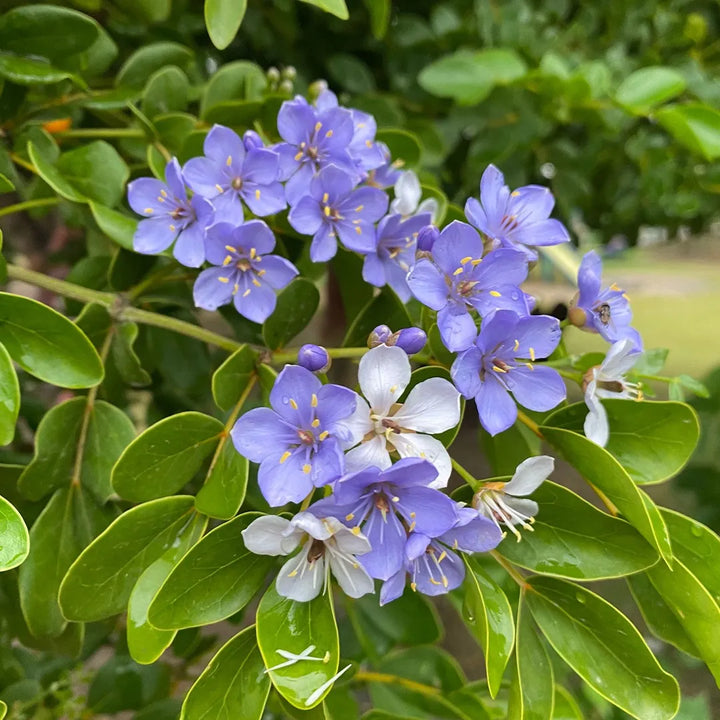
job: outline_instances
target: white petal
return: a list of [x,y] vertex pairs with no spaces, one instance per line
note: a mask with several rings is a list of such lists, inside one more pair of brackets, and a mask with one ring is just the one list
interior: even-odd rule
[[593,442],[603,447],[607,444],[609,437],[609,428],[607,414],[601,402],[595,397],[586,395],[586,403],[590,410],[584,421],[584,431],[587,438]]
[[415,212],[421,197],[421,188],[419,180],[416,174],[412,171],[407,171],[401,174],[394,187],[395,197],[391,205],[391,211],[402,215],[407,216]]
[[529,495],[547,479],[554,469],[554,458],[543,455],[528,458],[517,466],[517,468],[510,482],[505,485],[503,489],[505,493],[516,496],[522,496]]
[[629,371],[640,357],[640,353],[636,351],[634,342],[628,339],[624,339],[613,344],[608,351],[606,356],[601,365],[600,373],[603,379],[608,380],[620,380],[625,373]]
[[434,198],[427,198],[422,201],[418,207],[416,214],[420,214],[426,212],[431,213],[431,220],[434,224],[436,222],[439,215],[439,205],[438,201]]
[[340,521],[333,517],[319,518],[312,513],[303,511],[295,515],[291,522],[294,527],[318,540],[326,540],[333,536],[339,529],[346,527]]
[[374,592],[374,583],[363,567],[358,562],[353,559],[349,559],[336,553],[330,552],[329,561],[332,572],[345,594],[353,598],[358,598],[366,594]]
[[392,418],[401,427],[421,432],[433,434],[445,431],[456,426],[460,420],[460,394],[450,382],[443,378],[435,377],[421,382],[412,389],[406,401]]
[[390,441],[397,450],[401,457],[420,457],[432,463],[438,472],[438,477],[428,487],[439,489],[446,487],[451,473],[452,466],[450,457],[447,451],[440,441],[429,435],[410,433],[393,433],[390,437]]
[[336,424],[335,434],[340,442],[342,450],[345,450],[354,446],[361,441],[364,436],[373,429],[373,424],[370,418],[370,408],[364,398],[357,396],[356,408],[352,415]]
[[287,555],[296,549],[302,537],[303,532],[294,528],[288,520],[274,515],[267,515],[254,520],[242,533],[244,543],[247,549],[255,554],[264,555]]
[[346,671],[352,667],[352,664],[349,664],[341,670],[335,675],[318,688],[309,696],[305,702],[305,706],[308,707],[312,705],[325,693],[325,691],[335,683],[337,679],[341,677]]
[[341,529],[335,535],[332,545],[331,552],[335,547],[343,553],[353,555],[361,555],[370,551],[371,547],[370,543],[366,536],[359,532],[353,532],[353,530],[343,525]]
[[316,597],[321,591],[324,585],[326,573],[324,556],[316,560],[312,564],[307,561],[307,556],[312,543],[307,543],[300,553],[286,562],[281,569],[276,580],[276,587],[278,594],[300,602],[306,602]]
[[411,368],[408,357],[404,350],[396,346],[379,345],[366,353],[360,361],[358,375],[359,383],[362,391],[374,413],[381,415],[386,415],[392,405],[402,394],[410,380]]
[[[504,499],[505,504],[517,512],[529,518],[537,515],[539,508],[538,504],[533,500],[525,498],[517,498],[506,496]],[[514,520],[513,524],[518,524]]]
[[386,444],[384,436],[375,436],[372,440],[364,442],[349,451],[345,455],[345,467],[346,473],[356,472],[372,466],[375,466],[383,470],[391,466],[392,462],[389,454],[386,448]]

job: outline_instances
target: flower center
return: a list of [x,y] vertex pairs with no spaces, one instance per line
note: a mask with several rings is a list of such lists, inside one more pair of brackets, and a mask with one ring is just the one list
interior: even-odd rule
[[314,434],[310,430],[298,429],[297,433],[300,439],[300,442],[304,445],[310,446],[314,444],[315,440]]
[[243,181],[241,177],[234,177],[232,181],[231,182],[231,187],[236,191],[240,191],[243,186]]
[[325,546],[324,542],[320,540],[314,539],[308,552],[307,560],[311,564],[316,561],[320,559],[324,556],[325,552]]

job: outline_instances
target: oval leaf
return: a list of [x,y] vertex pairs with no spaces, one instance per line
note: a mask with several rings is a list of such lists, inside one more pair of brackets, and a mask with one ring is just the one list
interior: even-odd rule
[[654,116],[656,120],[682,144],[711,161],[720,157],[720,112],[712,107],[700,104],[688,104],[686,105],[675,105],[659,110]]
[[214,46],[221,50],[226,48],[232,41],[237,33],[244,17],[247,6],[247,0],[205,0],[204,10],[205,22],[211,40]]
[[4,346],[0,343],[0,445],[6,445],[13,441],[15,431],[15,427],[20,406],[20,391],[19,384],[11,358]]
[[247,345],[243,345],[223,362],[212,376],[212,392],[216,405],[222,410],[229,411],[237,403],[248,384],[257,364],[258,354]]
[[196,495],[195,506],[198,511],[210,517],[226,520],[235,516],[243,502],[246,493],[249,470],[249,461],[237,452],[228,436],[223,436],[220,440],[206,477],[205,483]]
[[642,68],[632,73],[624,79],[616,91],[615,100],[635,114],[646,114],[654,107],[680,94],[685,90],[686,84],[683,75],[673,68],[657,66]]
[[18,566],[24,561],[29,552],[29,536],[27,528],[22,517],[12,504],[0,496],[0,572],[8,570]]
[[311,5],[313,5],[344,20],[348,19],[349,15],[345,1],[346,0],[301,0],[301,1]]
[[263,337],[268,348],[275,350],[283,347],[303,329],[308,325],[318,307],[319,301],[319,292],[313,283],[303,278],[298,278],[279,293],[276,307],[273,313],[265,322],[263,329]]

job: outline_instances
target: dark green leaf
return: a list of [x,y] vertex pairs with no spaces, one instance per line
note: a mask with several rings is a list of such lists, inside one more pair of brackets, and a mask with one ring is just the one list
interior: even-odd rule
[[152,119],[161,114],[185,110],[188,102],[189,82],[184,72],[177,67],[171,65],[156,71],[149,79],[143,94],[142,109],[146,116]]
[[0,193],[6,193],[11,192],[15,190],[15,186],[13,182],[7,177],[4,174],[0,173]]
[[244,17],[247,6],[247,0],[205,0],[204,11],[206,27],[213,45],[220,50],[224,49],[231,43],[238,31]]
[[20,406],[20,389],[16,373],[10,356],[4,346],[0,343],[0,445],[6,445],[12,442],[15,432],[15,427]]
[[25,560],[29,551],[29,534],[21,515],[9,501],[0,496],[0,572],[8,570],[18,566]]
[[191,549],[172,572],[157,594],[149,610],[149,618],[155,627],[168,630],[199,626],[214,623],[231,616],[243,608],[259,590],[274,562],[273,558],[251,554],[245,547],[241,533],[254,520],[259,517],[259,513],[246,513],[212,530]]
[[422,146],[417,136],[410,132],[400,129],[382,129],[377,132],[376,136],[377,140],[385,143],[389,148],[393,161],[405,168],[410,168],[417,167],[420,163],[422,155]]
[[205,119],[208,110],[219,104],[240,99],[247,100],[260,100],[267,85],[267,80],[264,72],[257,64],[246,61],[235,61],[222,66],[209,80],[202,98],[200,116]]
[[185,46],[172,42],[158,42],[146,45],[140,48],[127,59],[118,73],[116,79],[116,85],[122,85],[134,88],[142,88],[153,73],[168,65],[176,65],[182,68],[189,66],[193,59],[193,52]]
[[716,109],[707,105],[700,104],[671,105],[655,113],[656,121],[673,135],[676,140],[709,161],[717,159],[720,155],[720,112]]
[[276,310],[265,322],[263,329],[263,337],[268,348],[275,350],[283,347],[303,329],[308,325],[314,315],[319,303],[319,292],[313,283],[303,278],[295,280],[278,294]]
[[362,277],[363,260],[357,254],[348,252],[341,249],[331,261],[331,266],[337,281],[338,288],[342,301],[346,325],[350,323],[373,297],[373,288]]
[[255,369],[258,358],[258,353],[245,344],[227,358],[218,368],[212,376],[212,392],[216,405],[222,410],[231,410],[239,400],[242,393],[246,388]]
[[342,346],[365,346],[370,332],[380,324],[386,324],[393,329],[398,329],[412,326],[412,322],[404,305],[393,291],[386,287],[375,297],[370,300],[359,312],[348,329]]
[[249,467],[249,461],[237,452],[228,436],[222,436],[219,442],[204,484],[196,496],[195,504],[198,511],[211,517],[225,520],[234,517],[244,500],[247,486]]
[[391,10],[391,0],[365,0],[365,4],[370,15],[371,21],[371,29],[374,37],[378,40],[382,40],[386,33],[389,25]]
[[194,517],[193,498],[189,496],[174,496],[145,503],[129,510],[114,521],[73,563],[61,585],[59,597],[63,615],[70,620],[90,622],[103,619],[122,612],[125,608],[133,587],[143,571],[176,542],[178,536]]
[[32,59],[18,56],[7,53],[0,52],[0,77],[4,78],[19,85],[40,85],[56,83],[74,77],[69,73],[61,70],[40,59]]
[[270,688],[270,681],[264,670],[264,663],[257,645],[255,627],[251,626],[245,629],[226,643],[218,652],[191,688],[184,701],[180,720],[205,720],[209,718],[216,720],[260,720],[263,714]]
[[120,496],[134,502],[143,502],[175,493],[194,477],[204,461],[215,449],[224,427],[221,422],[209,416],[195,412],[186,412],[167,417],[146,430],[129,445],[118,460],[112,472],[112,485]]
[[642,68],[630,74],[622,82],[615,93],[615,101],[635,114],[646,114],[654,107],[681,94],[685,89],[686,83],[682,74],[673,68],[667,67],[656,66]]
[[150,375],[142,368],[140,361],[135,351],[134,346],[139,331],[136,323],[121,323],[117,328],[111,344],[111,356],[120,375],[125,383],[134,387],[143,387],[149,385],[151,381]]

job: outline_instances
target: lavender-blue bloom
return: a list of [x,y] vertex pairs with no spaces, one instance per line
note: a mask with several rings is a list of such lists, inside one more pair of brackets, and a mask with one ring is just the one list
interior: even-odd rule
[[206,240],[207,260],[215,266],[202,271],[195,282],[193,293],[196,306],[211,311],[232,301],[240,314],[254,322],[262,323],[272,314],[276,305],[275,291],[286,287],[299,272],[294,265],[284,258],[269,254],[275,246],[274,234],[263,221],[253,220],[237,227],[228,223],[216,223],[208,228]]
[[298,350],[298,364],[312,372],[327,372],[331,364],[331,359],[327,351],[324,347],[312,344],[305,344]]
[[437,469],[428,461],[417,458],[404,458],[385,470],[373,467],[346,475],[335,483],[333,495],[314,504],[310,510],[320,516],[332,515],[352,526],[361,528],[373,548],[360,561],[370,575],[386,581],[403,567],[407,533],[416,531],[435,537],[443,534],[455,525],[458,519],[456,503],[440,491],[427,486],[437,477]]
[[368,173],[368,177],[364,180],[366,185],[383,189],[393,187],[403,174],[402,168],[403,162],[399,160],[393,161],[389,148],[379,140],[376,144],[382,153],[384,161],[382,165]]
[[546,246],[567,242],[571,239],[563,223],[549,217],[554,205],[554,199],[549,189],[541,186],[533,185],[523,186],[512,192],[504,183],[504,177],[500,170],[491,164],[486,169],[481,179],[480,188],[480,201],[474,198],[468,199],[465,206],[465,214],[469,221],[476,227],[492,242],[494,247],[503,246],[521,250],[531,259],[536,259],[537,254],[525,246]]
[[260,148],[247,149],[243,140],[232,129],[216,124],[207,135],[203,145],[205,156],[189,159],[184,168],[184,173],[190,187],[197,193],[212,201],[216,213],[216,220],[240,224],[244,216],[241,198],[254,214],[260,216],[273,215],[286,207],[284,190],[278,179],[278,155],[271,150]]
[[403,302],[407,302],[412,296],[406,280],[407,275],[414,265],[419,231],[431,222],[431,213],[421,213],[404,220],[400,214],[387,215],[377,224],[375,249],[365,255],[362,274],[365,281],[378,287],[389,285]]
[[430,252],[440,235],[439,229],[433,225],[428,225],[420,230],[417,240],[417,247],[418,251]]
[[205,259],[204,233],[213,216],[213,206],[199,195],[188,199],[183,175],[178,161],[174,157],[167,165],[165,171],[166,183],[147,177],[138,179],[128,184],[128,202],[133,211],[148,218],[140,221],[133,239],[133,247],[138,253],[155,254],[163,252],[175,241],[173,254],[180,263],[189,267],[199,267]]
[[631,327],[632,315],[629,301],[623,290],[614,284],[605,288],[601,288],[602,260],[595,251],[589,251],[583,258],[578,273],[578,284],[579,292],[569,312],[569,319],[571,323],[591,332],[599,333],[607,342],[614,343],[627,338],[633,342],[638,350],[642,350],[642,341],[638,331]]
[[280,158],[280,179],[287,180],[285,191],[288,202],[293,205],[307,194],[313,176],[320,170],[332,164],[344,171],[354,188],[360,178],[348,149],[354,134],[353,116],[347,109],[332,107],[321,111],[309,105],[305,99],[299,96],[293,100],[284,102],[278,114],[277,123],[279,135],[286,141],[275,146]]
[[407,282],[415,297],[430,308],[438,311],[437,321],[443,342],[449,350],[455,352],[464,350],[471,346],[477,334],[475,323],[469,312],[470,307],[476,309],[483,317],[498,309],[508,309],[520,314],[527,314],[528,307],[525,295],[518,287],[527,277],[527,262],[524,254],[508,249],[495,250],[483,258],[483,243],[478,233],[466,223],[453,220],[440,234],[431,251],[432,260],[422,257],[408,275]]
[[247,130],[243,135],[243,144],[246,150],[248,151],[259,148],[264,148],[265,146],[264,142],[261,137],[256,131],[252,130]]
[[358,396],[350,389],[332,384],[323,385],[313,373],[301,366],[286,366],[278,376],[270,393],[270,408],[255,408],[240,417],[231,431],[231,437],[238,452],[252,461],[260,464],[258,481],[262,494],[271,506],[281,506],[289,502],[300,502],[316,487],[326,485],[341,476],[344,470],[344,451],[348,446],[347,428],[340,422],[355,412]]
[[369,335],[367,344],[370,349],[382,344],[387,344],[387,342],[393,333],[390,327],[386,325],[378,325]]
[[326,262],[336,254],[338,236],[347,249],[364,253],[373,251],[375,244],[375,222],[385,214],[388,204],[388,195],[380,189],[365,187],[354,189],[354,182],[343,170],[333,165],[327,165],[310,181],[309,192],[289,211],[288,220],[292,227],[300,233],[313,236],[310,252],[312,262]]
[[414,327],[404,328],[394,333],[396,342],[388,344],[394,344],[403,349],[409,355],[413,355],[420,352],[424,348],[427,341],[427,334],[421,328]]
[[534,411],[546,411],[552,409],[566,397],[565,384],[557,371],[550,367],[533,363],[538,358],[546,358],[555,350],[561,338],[561,330],[557,319],[549,316],[534,316],[520,317],[509,310],[499,310],[484,321],[474,345],[458,356],[452,366],[451,375],[458,390],[467,398],[475,398],[481,424],[493,436],[509,428],[517,418],[516,402]]

